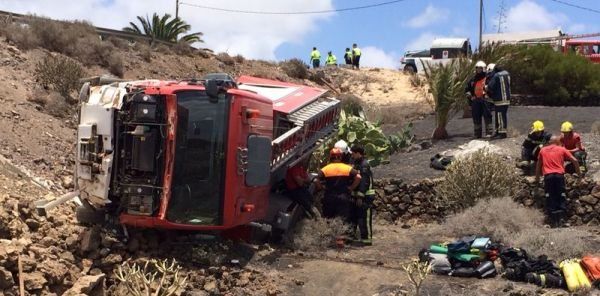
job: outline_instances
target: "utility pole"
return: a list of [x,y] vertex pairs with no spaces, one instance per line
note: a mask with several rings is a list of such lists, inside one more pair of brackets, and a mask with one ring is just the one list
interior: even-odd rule
[[179,0],[176,0],[176,10],[175,17],[178,18],[179,10]]
[[479,45],[478,49],[480,52],[482,45],[482,35],[483,17],[483,0],[480,0],[479,20]]

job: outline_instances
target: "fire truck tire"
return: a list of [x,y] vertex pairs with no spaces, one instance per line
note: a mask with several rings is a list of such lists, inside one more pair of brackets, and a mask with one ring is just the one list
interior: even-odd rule
[[284,230],[280,229],[273,229],[271,235],[272,241],[276,243],[280,243],[285,245],[289,245],[293,244],[294,235],[296,231],[296,227],[299,221],[306,217],[304,211],[300,205],[296,205],[291,212],[291,217],[290,223],[288,229]]
[[76,208],[76,218],[79,223],[84,224],[102,224],[104,221],[104,213],[95,209],[84,201],[82,205]]

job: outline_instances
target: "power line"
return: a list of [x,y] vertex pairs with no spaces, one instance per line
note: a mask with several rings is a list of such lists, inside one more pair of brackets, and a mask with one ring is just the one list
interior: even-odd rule
[[286,12],[282,11],[256,11],[248,10],[228,9],[224,8],[207,6],[190,3],[180,2],[179,5],[185,5],[204,9],[220,11],[224,12],[237,13],[252,14],[275,15],[291,15],[314,14],[319,14],[337,12],[341,12],[366,9],[383,6],[397,3],[402,2],[407,0],[395,0],[360,6],[326,10],[308,11],[290,11]]
[[591,12],[598,13],[600,14],[600,10],[587,7],[580,6],[578,5],[563,1],[559,0],[549,0],[551,1],[565,5],[576,8],[584,10]]

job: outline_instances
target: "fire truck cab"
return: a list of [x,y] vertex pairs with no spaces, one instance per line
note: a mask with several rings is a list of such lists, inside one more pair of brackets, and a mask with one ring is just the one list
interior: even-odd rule
[[281,194],[273,194],[272,188],[284,178],[286,170],[311,154],[322,142],[334,132],[340,109],[339,101],[325,96],[326,91],[318,88],[244,76],[235,81],[225,74],[210,74],[202,80],[174,81],[145,80],[141,81],[125,81],[93,86],[89,83],[85,83],[80,95],[81,105],[77,138],[76,189],[83,206],[78,209],[78,217],[89,217],[90,212],[126,226],[216,232],[235,230],[256,223],[282,229],[289,227],[289,217],[295,210],[291,201]]
[[574,53],[583,56],[587,58],[591,61],[595,63],[600,63],[600,40],[566,40],[563,49],[564,53]]

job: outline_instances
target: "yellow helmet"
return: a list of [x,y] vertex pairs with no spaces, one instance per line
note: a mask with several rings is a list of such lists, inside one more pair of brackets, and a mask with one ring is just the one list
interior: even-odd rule
[[562,123],[561,128],[561,132],[569,132],[573,131],[573,124],[571,122],[567,121],[566,121]]
[[537,132],[544,131],[544,123],[542,121],[538,120],[534,122],[533,121],[532,128],[532,132]]

